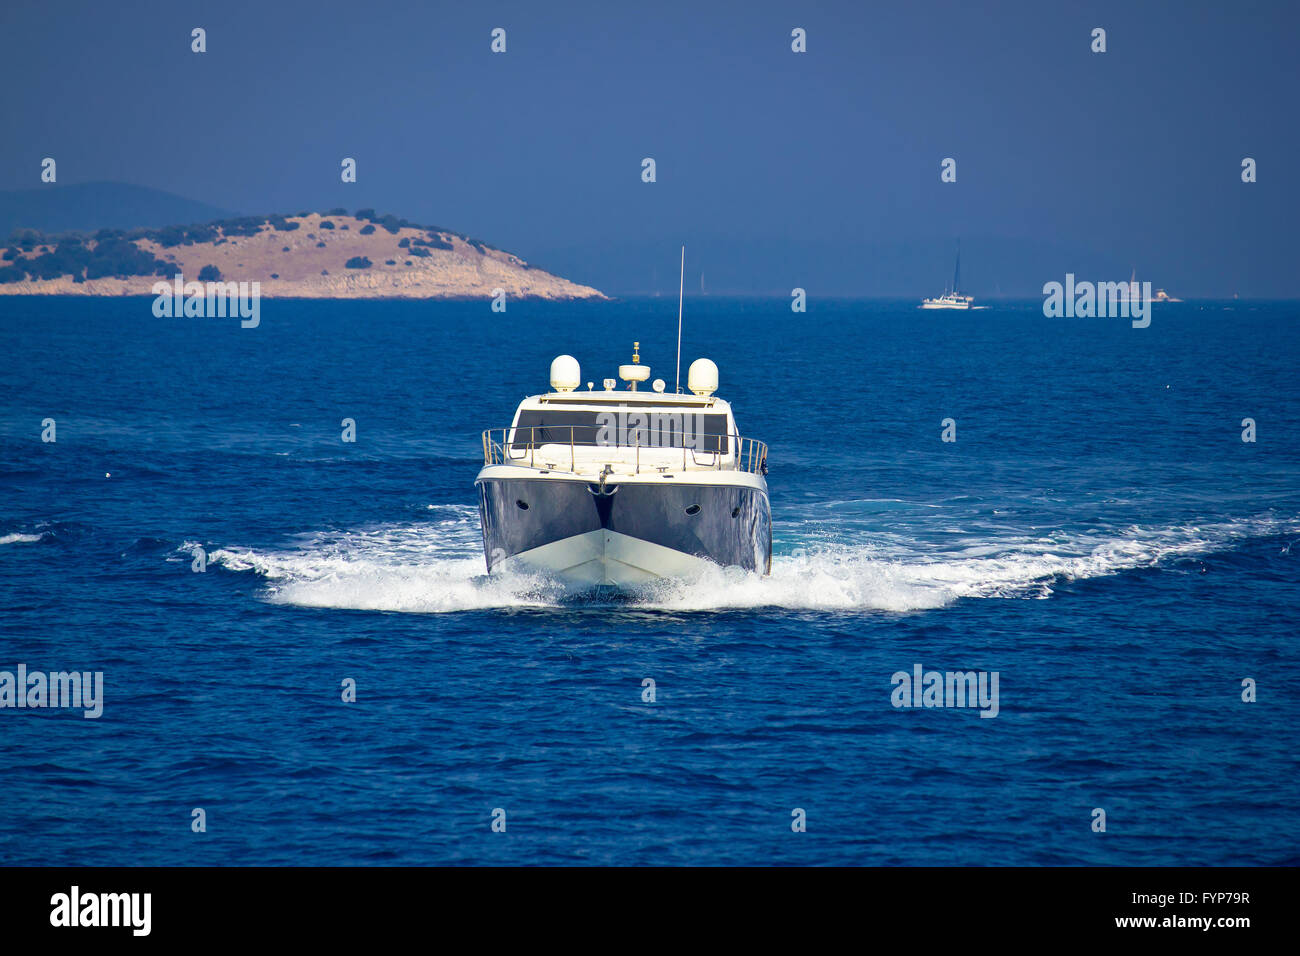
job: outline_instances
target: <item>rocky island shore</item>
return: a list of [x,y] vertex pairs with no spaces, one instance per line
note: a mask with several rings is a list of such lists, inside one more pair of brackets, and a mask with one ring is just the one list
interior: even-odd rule
[[197,225],[128,232],[104,229],[92,235],[45,236],[31,231],[17,233],[6,242],[0,268],[0,294],[37,294],[102,296],[151,295],[154,284],[182,273],[186,281],[259,282],[262,297],[333,298],[471,298],[496,296],[558,300],[606,298],[601,292],[534,267],[518,256],[444,228],[422,226],[364,209],[351,214],[336,209],[328,213],[301,213],[291,216],[241,217]]

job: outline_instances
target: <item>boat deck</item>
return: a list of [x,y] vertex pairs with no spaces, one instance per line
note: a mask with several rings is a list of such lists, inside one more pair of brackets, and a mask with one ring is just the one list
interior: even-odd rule
[[[639,432],[631,443],[595,443],[582,434],[584,426],[552,426],[542,428],[514,427],[485,430],[482,435],[484,465],[510,465],[546,471],[561,471],[593,476],[602,474],[669,474],[693,472],[731,471],[765,475],[768,449],[764,442],[736,435],[699,435],[693,442],[667,446],[640,443]],[[568,441],[555,441],[566,432]]]

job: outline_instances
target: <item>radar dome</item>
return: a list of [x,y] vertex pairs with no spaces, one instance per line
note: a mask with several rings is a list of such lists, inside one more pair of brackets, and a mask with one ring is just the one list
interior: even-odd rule
[[581,384],[581,372],[579,362],[573,357],[567,354],[556,357],[552,362],[550,369],[550,384],[553,391],[558,392],[569,392],[575,390]]
[[691,392],[697,395],[704,396],[710,395],[718,389],[718,368],[714,362],[704,357],[693,361],[688,370],[688,387]]

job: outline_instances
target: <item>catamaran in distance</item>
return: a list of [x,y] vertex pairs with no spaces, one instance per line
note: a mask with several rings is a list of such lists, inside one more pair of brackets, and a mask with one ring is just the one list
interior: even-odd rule
[[935,298],[924,298],[919,308],[925,309],[950,309],[967,310],[972,308],[974,300],[972,296],[962,294],[958,291],[960,279],[960,247],[958,246],[952,289]]

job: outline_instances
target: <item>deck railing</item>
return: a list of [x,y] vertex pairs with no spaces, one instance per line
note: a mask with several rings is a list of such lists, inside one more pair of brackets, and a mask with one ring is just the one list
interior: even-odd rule
[[[563,448],[567,445],[568,471],[576,472],[580,463],[590,468],[602,463],[600,455],[591,453],[594,449],[635,450],[633,465],[637,474],[642,472],[642,449],[649,453],[670,451],[675,454],[670,461],[666,455],[647,455],[645,469],[663,472],[675,470],[677,450],[681,452],[681,470],[733,470],[766,475],[768,447],[763,442],[734,433],[696,435],[689,443],[662,445],[643,443],[641,433],[633,428],[628,440],[621,442],[576,440],[579,432],[590,433],[595,429],[585,425],[549,425],[489,429],[481,433],[485,465],[500,464],[537,466],[539,450],[547,449],[541,464],[549,469],[563,469]],[[623,462],[621,454],[616,460]]]

